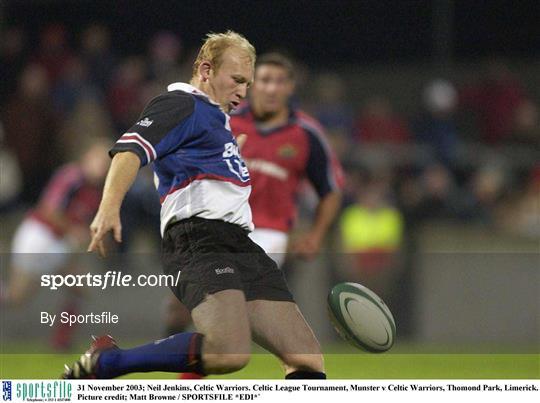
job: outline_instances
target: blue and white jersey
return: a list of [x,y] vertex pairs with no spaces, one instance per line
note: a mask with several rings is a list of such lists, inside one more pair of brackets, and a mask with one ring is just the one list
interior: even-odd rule
[[137,123],[130,128],[116,143],[110,152],[111,156],[119,152],[132,151],[141,159],[141,166],[153,163],[157,189],[161,200],[161,232],[163,236],[167,223],[196,216],[208,219],[221,220],[239,225],[249,231],[253,230],[251,210],[248,201],[251,190],[249,174],[246,166],[240,155],[237,143],[231,132],[228,115],[204,93],[189,84],[175,83],[168,86],[168,92],[155,98],[146,106]]

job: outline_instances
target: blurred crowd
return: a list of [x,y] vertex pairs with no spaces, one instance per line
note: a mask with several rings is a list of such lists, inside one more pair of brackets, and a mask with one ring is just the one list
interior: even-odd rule
[[[352,89],[339,73],[313,73],[304,67],[297,103],[322,122],[327,130],[328,138],[345,166],[347,177],[343,210],[337,226],[343,250],[354,252],[374,251],[361,266],[367,267],[387,264],[388,252],[402,248],[405,232],[427,220],[440,219],[490,226],[528,237],[539,237],[540,159],[540,122],[538,101],[525,83],[501,61],[492,60],[467,82],[453,82],[447,78],[427,78],[413,114],[401,114],[390,97],[376,93],[370,94],[361,102],[353,102]],[[54,169],[63,163],[75,159],[91,140],[102,137],[115,139],[136,121],[145,104],[172,82],[190,80],[193,50],[185,48],[180,37],[172,32],[156,32],[137,56],[120,54],[112,45],[110,28],[97,24],[86,27],[76,34],[61,25],[52,25],[42,29],[37,43],[31,44],[29,34],[16,26],[3,31],[0,46],[0,105],[1,182],[0,211],[4,213],[35,202]],[[134,187],[126,204],[126,213],[154,220],[157,200],[149,190],[152,180],[150,173],[143,173]]]

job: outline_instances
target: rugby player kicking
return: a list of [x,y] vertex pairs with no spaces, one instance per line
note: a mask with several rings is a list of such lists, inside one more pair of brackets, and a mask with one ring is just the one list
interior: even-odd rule
[[[340,207],[343,177],[340,165],[327,144],[321,125],[314,119],[290,103],[295,89],[295,69],[291,60],[280,53],[268,53],[257,58],[253,85],[250,90],[249,101],[244,103],[232,114],[230,122],[233,134],[246,134],[246,140],[242,147],[242,155],[249,170],[252,188],[249,200],[253,215],[254,230],[249,235],[280,267],[283,263],[288,246],[290,231],[295,223],[297,198],[303,180],[307,178],[318,194],[319,201],[310,230],[297,238],[291,245],[292,252],[308,258],[313,257],[320,249],[324,238]],[[168,329],[181,329],[188,321],[186,309],[171,301],[167,315]],[[198,379],[197,374],[182,373],[180,379]]]
[[92,240],[88,249],[105,254],[104,236],[111,231],[116,241],[121,242],[120,206],[140,167],[153,162],[161,204],[162,257],[165,273],[174,275],[181,269],[180,283],[171,288],[174,294],[191,312],[196,332],[186,332],[131,349],[120,349],[109,335],[95,339],[89,350],[63,374],[65,378],[112,378],[133,372],[165,371],[172,372],[194,372],[202,375],[229,373],[243,368],[249,362],[251,339],[273,353],[283,362],[287,379],[326,379],[320,346],[289,292],[282,273],[273,260],[247,236],[253,226],[248,200],[251,189],[249,175],[231,131],[228,113],[237,107],[244,98],[253,79],[255,51],[252,45],[241,35],[230,31],[223,34],[209,34],[194,63],[191,84],[176,83],[169,86],[169,91],[151,101],[144,110],[139,121],[117,141],[110,153],[113,157],[98,212],[91,226]]

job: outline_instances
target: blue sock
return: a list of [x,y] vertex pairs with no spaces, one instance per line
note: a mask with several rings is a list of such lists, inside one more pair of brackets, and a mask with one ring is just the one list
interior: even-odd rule
[[204,375],[201,359],[201,348],[203,335],[199,333],[179,333],[164,339],[138,347],[131,349],[124,350],[120,349],[113,349],[102,351],[98,359],[97,377],[101,379],[108,379],[134,372],[149,372],[153,371],[176,372],[194,372]]

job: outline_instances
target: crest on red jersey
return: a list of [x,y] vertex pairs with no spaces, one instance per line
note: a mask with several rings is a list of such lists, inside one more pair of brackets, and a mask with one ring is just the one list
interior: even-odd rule
[[288,159],[296,157],[298,153],[298,150],[291,144],[285,144],[278,149],[278,154],[280,157]]

